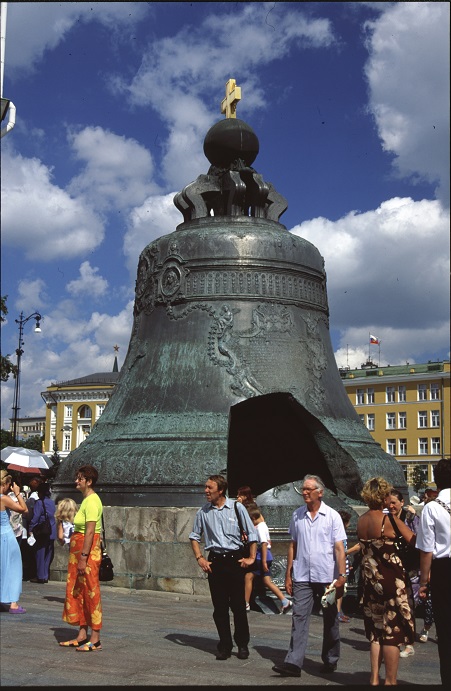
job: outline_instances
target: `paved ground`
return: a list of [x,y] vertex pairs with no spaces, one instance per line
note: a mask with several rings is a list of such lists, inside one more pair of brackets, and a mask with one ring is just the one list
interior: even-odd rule
[[[342,653],[337,671],[331,675],[321,674],[322,617],[312,616],[307,654],[301,679],[280,677],[271,671],[272,665],[283,661],[290,637],[291,617],[253,611],[249,613],[251,636],[251,652],[249,660],[241,661],[234,655],[227,661],[215,661],[216,635],[209,598],[142,591],[134,591],[103,585],[104,627],[102,633],[102,652],[83,654],[73,649],[61,649],[57,641],[66,640],[77,630],[63,623],[61,616],[64,597],[64,584],[55,582],[41,585],[24,582],[21,603],[28,611],[23,615],[11,615],[6,611],[0,612],[1,648],[1,664],[0,681],[2,687],[35,686],[257,686],[352,686],[369,684],[369,653],[360,616],[354,616],[349,624],[342,624]],[[426,644],[416,643],[414,656],[400,661],[399,684],[439,685],[438,657],[434,626],[431,640]]]

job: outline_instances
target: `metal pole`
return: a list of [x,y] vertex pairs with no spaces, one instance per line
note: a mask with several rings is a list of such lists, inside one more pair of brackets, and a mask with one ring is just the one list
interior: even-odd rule
[[39,331],[38,327],[42,317],[37,311],[33,313],[24,319],[22,310],[19,319],[14,320],[19,326],[19,339],[18,348],[16,349],[17,361],[13,404],[12,408],[14,412],[13,419],[13,434],[12,445],[17,446],[17,433],[18,413],[20,409],[20,371],[21,357],[24,352],[22,348],[23,344],[23,327],[31,318],[35,318],[36,322],[36,330]]
[[7,2],[1,4],[1,76],[0,74],[1,80],[0,87],[1,93],[1,97],[3,97],[4,66],[5,62],[5,50],[6,30],[7,8]]
[[18,412],[20,409],[20,369],[21,357],[23,353],[22,346],[23,327],[24,323],[22,311],[19,320],[15,321],[19,323],[19,339],[18,348],[16,349],[17,361],[17,367],[15,381],[13,408],[14,415],[13,416],[13,434],[12,445],[16,447],[17,437],[17,428]]

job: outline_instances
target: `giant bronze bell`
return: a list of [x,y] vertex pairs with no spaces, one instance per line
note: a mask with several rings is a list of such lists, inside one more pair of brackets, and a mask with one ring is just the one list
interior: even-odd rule
[[100,470],[100,490],[104,504],[115,506],[200,506],[206,477],[214,473],[227,472],[231,496],[242,483],[252,486],[271,526],[287,526],[291,510],[302,503],[298,484],[306,473],[320,474],[327,486],[328,504],[355,503],[366,479],[381,474],[403,491],[407,491],[400,465],[375,442],[350,403],[337,368],[330,339],[324,260],[316,248],[309,242],[288,232],[278,220],[288,206],[285,199],[251,166],[260,147],[253,129],[233,115],[215,124],[205,136],[204,151],[211,164],[209,171],[187,186],[173,198],[184,219],[175,231],[150,243],[141,253],[137,272],[134,321],[128,352],[112,397],[88,438],[63,462],[55,488],[61,497],[72,494],[75,471],[83,463],[92,463]]

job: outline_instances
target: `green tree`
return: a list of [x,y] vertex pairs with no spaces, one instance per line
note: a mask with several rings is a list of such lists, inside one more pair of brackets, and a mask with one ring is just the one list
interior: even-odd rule
[[417,466],[415,466],[412,475],[412,485],[417,493],[422,489],[426,488],[427,486],[426,478],[426,474],[424,470]]
[[12,446],[12,433],[9,431],[2,429],[1,430],[1,438],[0,448],[3,449],[8,446]]
[[48,480],[50,485],[52,485],[57,476],[60,465],[62,461],[59,455],[59,451],[57,443],[55,439],[53,449],[53,453],[50,459],[53,465],[50,468],[46,473],[46,476]]
[[[9,354],[5,356],[0,353],[0,373],[2,381],[6,382],[11,374],[15,375],[17,370],[17,366],[9,360]],[[0,297],[0,321],[3,323],[7,314],[8,314],[8,310],[6,305],[7,295]]]
[[26,440],[19,440],[17,445],[26,448],[35,450],[41,452],[42,450],[42,444],[44,440],[43,436],[36,435],[31,437]]

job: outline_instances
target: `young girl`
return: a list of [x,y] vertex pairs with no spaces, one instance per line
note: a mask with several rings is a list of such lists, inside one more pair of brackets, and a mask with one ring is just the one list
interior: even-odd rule
[[245,574],[245,589],[246,611],[250,611],[250,600],[252,592],[254,576],[258,576],[262,577],[264,585],[274,593],[281,601],[281,614],[288,612],[292,606],[292,601],[286,598],[276,584],[271,581],[270,570],[272,562],[271,545],[268,527],[258,508],[248,508],[249,514],[257,530],[258,538],[259,542],[256,560],[254,566],[254,570]]
[[77,505],[73,499],[69,498],[64,498],[58,503],[55,515],[57,523],[57,537],[58,541],[61,546],[69,546],[71,536],[74,531],[74,522],[73,524],[74,517],[78,510]]

